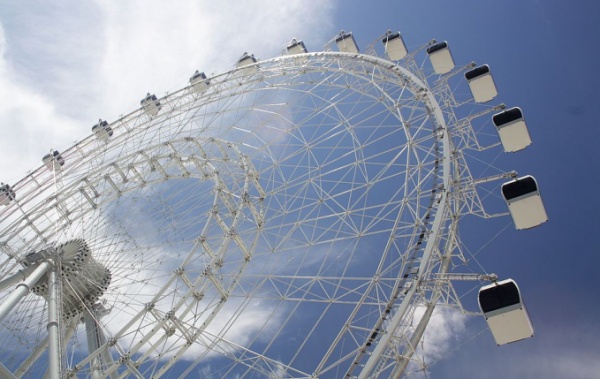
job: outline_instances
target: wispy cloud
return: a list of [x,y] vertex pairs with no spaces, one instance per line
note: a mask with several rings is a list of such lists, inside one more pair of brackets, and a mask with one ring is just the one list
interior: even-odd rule
[[[423,374],[426,378],[429,371],[428,366],[446,358],[455,346],[460,341],[464,338],[468,319],[464,314],[453,308],[441,306],[437,306],[434,311],[428,323],[424,334],[420,341],[416,352],[413,356],[412,361],[407,368],[406,373],[412,377],[421,377]],[[413,325],[417,325],[425,312],[425,307],[418,307],[413,318]]]
[[101,117],[111,121],[139,106],[139,101],[148,91],[160,95],[181,88],[196,69],[209,73],[219,73],[229,69],[244,51],[255,53],[258,58],[269,58],[279,54],[292,37],[299,37],[319,47],[331,35],[334,1],[315,0],[282,2],[270,0],[203,2],[176,1],[172,2],[146,1],[117,2],[100,0],[94,3],[81,4],[65,1],[48,5],[26,1],[4,8],[0,20],[0,149],[8,158],[0,163],[1,181],[15,181],[25,173],[41,164],[41,158],[51,147],[63,149],[90,133],[91,126]]
[[57,111],[55,106],[42,91],[39,92],[21,82],[13,66],[5,60],[7,45],[4,31],[0,24],[0,148],[5,158],[0,161],[0,172],[2,176],[2,181],[8,181],[25,172],[25,168],[32,169],[41,163],[41,157],[53,146],[57,144],[64,144],[70,140],[69,135],[76,131],[76,123],[71,119],[62,115]]
[[[62,150],[88,135],[99,117],[112,121],[139,106],[139,100],[148,92],[154,92],[159,96],[184,86],[193,72],[198,69],[209,74],[223,72],[233,67],[236,60],[245,50],[262,59],[278,55],[293,36],[300,38],[319,47],[331,36],[334,0],[277,1],[271,0],[201,2],[171,1],[99,1],[88,3],[61,1],[45,4],[26,0],[17,4],[4,6],[0,18],[0,150],[5,158],[0,161],[0,180],[11,184],[42,164],[41,158],[51,148]],[[242,345],[262,326],[272,310],[263,304],[251,303],[234,327],[229,327],[225,337]],[[231,300],[231,305],[224,308],[223,313],[230,316],[238,307]],[[226,327],[224,322],[212,325],[215,333]],[[200,354],[204,348],[196,347],[187,354]],[[117,308],[110,317],[118,321]]]

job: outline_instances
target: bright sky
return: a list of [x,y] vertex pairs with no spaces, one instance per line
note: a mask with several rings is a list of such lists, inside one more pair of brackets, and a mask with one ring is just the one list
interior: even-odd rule
[[[504,156],[495,164],[537,177],[551,221],[531,231],[507,230],[478,257],[488,271],[519,281],[536,333],[535,338],[498,348],[487,331],[462,346],[463,338],[446,337],[441,361],[429,369],[431,378],[592,378],[600,371],[600,338],[598,294],[594,288],[600,242],[599,197],[595,195],[599,166],[594,157],[600,138],[598,96],[594,93],[600,84],[595,64],[598,60],[600,6],[593,0],[570,2],[559,0],[466,1],[322,0],[284,1],[269,0],[233,1],[101,1],[85,2],[62,0],[53,2],[0,0],[0,149],[5,157],[0,162],[0,181],[13,183],[41,164],[41,157],[52,148],[62,150],[88,135],[99,118],[113,120],[139,106],[139,101],[148,91],[160,95],[183,87],[196,68],[209,74],[227,71],[245,50],[263,59],[278,55],[293,37],[303,39],[310,51],[316,51],[341,29],[352,31],[362,47],[389,29],[401,31],[410,50],[434,38],[449,41],[455,61],[465,64],[472,61],[490,64],[500,93],[499,101],[523,108],[534,144],[521,153]],[[465,327],[477,332],[486,328],[483,320],[470,320]],[[458,326],[453,331],[459,334],[465,331]]]

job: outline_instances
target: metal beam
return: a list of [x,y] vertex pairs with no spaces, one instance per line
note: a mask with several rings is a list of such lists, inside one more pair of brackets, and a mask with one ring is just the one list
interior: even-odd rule
[[34,271],[21,282],[17,285],[15,289],[0,306],[0,321],[2,321],[22,298],[28,294],[32,286],[36,284],[39,279],[44,275],[50,266],[50,263],[46,261],[41,263]]
[[61,342],[61,298],[62,282],[58,272],[60,268],[53,264],[48,274],[48,322],[47,326],[49,346],[49,351],[48,374],[50,379],[61,379],[62,375],[62,358],[63,358]]

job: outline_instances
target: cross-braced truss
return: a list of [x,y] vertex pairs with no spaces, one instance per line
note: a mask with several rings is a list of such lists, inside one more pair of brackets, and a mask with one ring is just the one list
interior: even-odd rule
[[[184,377],[196,372],[215,377],[353,378],[399,378],[411,363],[423,366],[416,348],[436,307],[444,305],[463,309],[453,282],[463,280],[494,280],[493,275],[460,273],[466,262],[458,233],[460,217],[469,214],[489,217],[477,192],[478,183],[514,175],[498,172],[476,180],[465,151],[484,151],[471,122],[500,107],[464,112],[473,102],[455,97],[450,82],[469,65],[442,76],[431,73],[418,62],[427,44],[398,62],[380,57],[374,44],[364,54],[329,51],[284,56],[251,64],[210,78],[159,99],[148,97],[140,109],[107,125],[102,138],[92,135],[60,154],[65,166],[40,167],[15,185],[12,201],[1,209],[0,248],[6,257],[0,265],[1,339],[0,369],[6,377],[66,376],[71,377]],[[80,263],[67,247],[71,240],[90,249]],[[30,288],[50,283],[48,289],[29,292]],[[57,329],[47,338],[46,327]],[[74,268],[70,278],[65,267]]]

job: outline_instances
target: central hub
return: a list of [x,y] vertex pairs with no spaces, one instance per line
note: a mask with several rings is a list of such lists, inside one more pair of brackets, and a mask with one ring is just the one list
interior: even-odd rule
[[[41,252],[29,254],[26,258],[26,262],[36,261],[40,258],[45,259],[52,258],[60,264],[59,272],[62,278],[62,291],[63,317],[69,319],[76,316],[86,308],[91,308],[106,291],[111,281],[111,272],[100,263],[93,259],[90,249],[83,239],[75,239],[60,245],[56,248],[47,249]],[[48,292],[48,278],[45,274],[32,288],[33,292],[38,295],[47,298]]]

